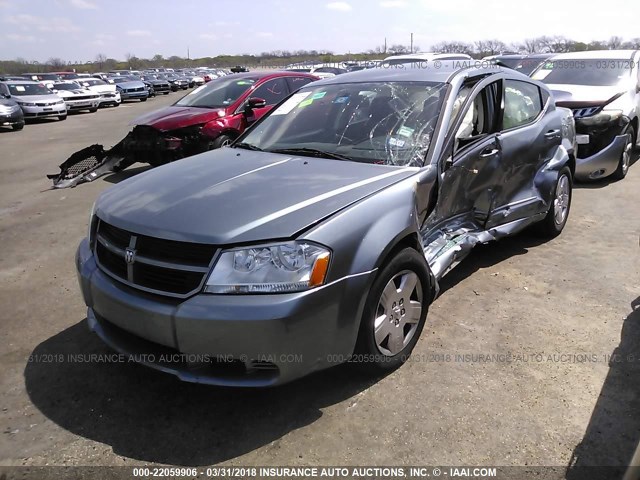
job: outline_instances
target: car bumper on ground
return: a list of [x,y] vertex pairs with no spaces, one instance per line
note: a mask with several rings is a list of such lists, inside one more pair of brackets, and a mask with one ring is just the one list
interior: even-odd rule
[[[596,153],[586,158],[576,158],[576,169],[575,176],[577,181],[591,181],[605,178],[613,174],[616,170],[619,164],[625,146],[628,139],[628,135],[617,135],[614,139],[608,146]],[[579,139],[584,136],[579,135]]]
[[249,295],[243,296],[198,294],[185,300],[173,301],[143,293],[117,282],[98,268],[86,238],[79,246],[76,258],[79,282],[88,311],[89,327],[112,348],[147,366],[175,375],[185,381],[226,386],[264,387],[285,383],[313,372],[345,362],[353,351],[364,301],[373,273],[352,276],[308,292],[272,295]]

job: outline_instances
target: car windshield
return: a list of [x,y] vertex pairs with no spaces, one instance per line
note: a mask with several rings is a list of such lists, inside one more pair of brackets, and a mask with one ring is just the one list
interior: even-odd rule
[[258,78],[252,77],[239,78],[235,78],[218,80],[213,81],[206,85],[195,90],[178,101],[175,105],[204,108],[217,108],[226,107],[232,104],[237,100],[250,88],[258,81]]
[[445,84],[424,82],[378,82],[372,83],[335,84],[305,88],[292,96],[252,129],[241,141],[240,147],[276,152],[350,160],[369,163],[403,166],[422,166],[440,113],[445,91]]
[[82,81],[83,85],[87,86],[91,86],[104,85],[107,83],[103,81],[96,79],[82,79]]
[[47,88],[41,84],[36,83],[30,84],[8,83],[6,84],[9,89],[11,95],[19,96],[38,95],[50,95],[53,93]]
[[121,83],[125,83],[129,82],[138,81],[137,79],[126,77],[113,77],[109,79],[114,81],[113,82],[117,84]]
[[563,59],[545,62],[532,76],[533,79],[541,81],[547,84],[567,84],[591,86],[614,86],[619,84],[630,78],[630,69],[632,62],[627,59]]
[[74,90],[80,88],[78,84],[72,83],[54,83],[53,85],[53,89],[58,90]]

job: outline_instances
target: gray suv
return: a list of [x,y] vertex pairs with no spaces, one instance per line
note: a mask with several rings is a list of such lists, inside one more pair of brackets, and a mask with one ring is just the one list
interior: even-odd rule
[[439,292],[438,281],[480,243],[485,243],[532,227],[547,238],[559,235],[568,221],[575,164],[568,149],[574,144],[572,112],[556,108],[547,86],[509,69],[467,67],[443,61],[440,69],[364,70],[309,84],[278,105],[232,145],[151,170],[107,190],[98,198],[91,216],[89,236],[79,245],[76,264],[90,328],[115,350],[133,355],[137,361],[189,381],[232,386],[269,386],[287,382],[318,370],[352,360],[373,372],[394,369],[407,360],[427,320],[428,307]]

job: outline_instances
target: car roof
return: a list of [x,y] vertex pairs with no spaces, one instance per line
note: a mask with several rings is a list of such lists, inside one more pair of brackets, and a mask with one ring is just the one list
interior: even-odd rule
[[[511,75],[515,72],[510,69],[495,65],[488,65],[484,62],[473,60],[446,60],[438,61],[438,65],[429,65],[419,68],[408,67],[402,68],[395,66],[372,68],[349,73],[323,80],[316,83],[331,84],[377,82],[408,82],[412,81],[446,83],[450,83],[453,78],[461,74],[472,76],[493,73],[507,73]],[[516,73],[524,78],[529,78],[524,75]]]
[[26,80],[8,80],[2,83],[6,83],[19,84],[35,84],[40,85],[43,83],[39,82],[32,81]]
[[587,51],[576,52],[557,54],[553,56],[553,59],[631,59],[638,50],[593,50]]
[[302,72],[281,71],[275,70],[277,71],[261,71],[249,72],[237,73],[227,77],[221,77],[224,78],[240,79],[243,78],[256,78],[259,80],[270,78],[285,77],[297,77],[304,76],[310,78],[318,78],[310,74]]
[[472,59],[469,55],[465,54],[453,53],[443,53],[427,52],[418,53],[397,55],[393,55],[388,57],[384,59],[384,61],[395,60],[433,60],[438,59],[442,57],[456,57],[462,59]]

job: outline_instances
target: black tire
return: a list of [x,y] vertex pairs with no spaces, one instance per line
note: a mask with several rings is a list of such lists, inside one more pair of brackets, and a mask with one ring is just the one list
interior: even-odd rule
[[[553,192],[553,196],[550,209],[544,219],[535,225],[534,231],[541,237],[551,239],[560,235],[566,225],[570,212],[572,197],[572,191],[573,185],[571,172],[568,167],[564,167],[559,173]],[[561,186],[564,178],[567,181],[568,191],[561,202],[559,197]],[[563,215],[558,211],[566,208]]]
[[[428,269],[424,256],[411,248],[405,248],[397,253],[379,272],[369,292],[361,321],[355,350],[354,363],[360,369],[372,374],[394,370],[407,361],[418,340],[426,321],[429,303],[432,296]],[[411,283],[407,281],[407,292],[400,292],[405,278],[414,278],[416,286],[411,290]],[[395,293],[391,298],[383,299],[383,293],[387,287],[393,291],[396,286]],[[378,325],[378,338],[376,338],[376,320],[385,317]],[[408,303],[413,308],[405,309]],[[413,318],[412,323],[406,321]],[[387,308],[382,306],[387,303]],[[415,308],[420,308],[418,313]]]
[[116,102],[112,105],[115,107],[119,107],[121,103]]
[[140,98],[141,103],[142,102],[146,102],[147,100],[147,98]]
[[98,108],[91,108],[93,109],[89,109],[90,114],[91,113],[94,113],[98,111]]
[[15,131],[19,131],[23,129],[25,125],[24,123],[19,123],[21,124],[16,124],[12,125],[12,129]]
[[622,134],[629,134],[630,136],[628,142],[626,143],[617,168],[615,172],[611,175],[614,180],[621,180],[625,178],[628,172],[631,160],[632,155],[635,145],[636,137],[636,133],[633,125],[628,125],[625,129]]
[[166,92],[162,92],[164,96],[165,95],[167,95],[171,92],[168,91],[164,91]]
[[63,121],[67,120],[67,115],[65,114],[66,115],[62,115],[58,117],[59,121]]
[[207,150],[212,150],[220,148],[224,146],[226,146],[230,145],[233,141],[233,139],[229,136],[224,134],[219,136],[215,139],[213,141],[209,142]]

